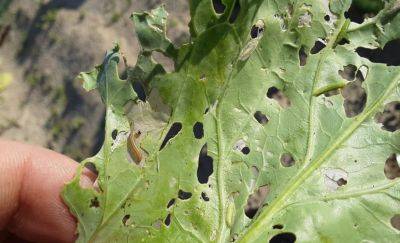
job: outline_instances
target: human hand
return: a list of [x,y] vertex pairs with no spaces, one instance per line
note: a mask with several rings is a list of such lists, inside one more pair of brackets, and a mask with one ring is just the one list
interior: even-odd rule
[[[79,164],[69,158],[49,150],[19,143],[0,140],[0,242],[73,242],[75,238],[76,222],[62,201],[60,193],[65,183],[72,179]],[[81,184],[91,185],[94,178],[93,174],[85,170],[81,179]]]

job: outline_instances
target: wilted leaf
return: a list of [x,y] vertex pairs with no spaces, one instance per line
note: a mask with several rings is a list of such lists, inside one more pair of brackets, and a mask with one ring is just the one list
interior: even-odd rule
[[[144,49],[137,67],[129,69],[128,81],[119,80],[116,69],[119,55],[116,51],[108,54],[96,79],[98,89],[107,107],[106,136],[103,147],[96,157],[85,160],[83,164],[93,163],[98,171],[98,189],[82,189],[79,184],[80,170],[75,180],[66,186],[63,197],[78,220],[79,242],[227,242],[235,240],[242,242],[396,242],[399,238],[398,218],[400,207],[400,179],[387,170],[400,168],[395,159],[400,152],[400,134],[383,129],[374,119],[375,115],[384,111],[386,104],[399,100],[400,68],[371,62],[359,56],[354,50],[360,46],[382,48],[386,42],[399,37],[399,1],[387,1],[385,8],[374,18],[360,25],[347,21],[344,16],[352,1],[322,1],[222,0],[217,3],[210,0],[192,0],[191,5],[191,21],[192,42],[176,50],[176,55],[168,55],[168,41],[165,37],[165,11],[161,8],[133,18]],[[359,83],[366,96],[360,111],[353,117],[347,117],[344,106],[348,101],[339,92],[355,82]],[[151,60],[151,51],[164,51],[167,56],[174,58],[176,71],[168,74]],[[141,82],[141,101],[128,83]],[[224,12],[216,14],[215,4],[224,4]],[[342,44],[345,37],[349,43]]]

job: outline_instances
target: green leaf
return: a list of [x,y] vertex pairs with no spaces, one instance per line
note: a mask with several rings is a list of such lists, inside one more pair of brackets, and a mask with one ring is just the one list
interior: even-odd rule
[[[166,12],[161,8],[133,17],[143,50],[136,67],[128,68],[128,81],[120,80],[116,68],[119,58],[118,51],[109,52],[95,79],[94,73],[82,75],[90,89],[96,86],[107,108],[105,142],[97,155],[84,161],[82,166],[91,164],[99,171],[95,188],[82,188],[79,184],[81,168],[72,182],[65,187],[63,197],[78,220],[78,242],[168,242],[280,242],[285,239],[289,242],[395,242],[400,238],[400,229],[395,221],[400,215],[400,178],[385,176],[384,168],[389,158],[400,153],[400,133],[385,131],[375,118],[389,103],[400,100],[400,67],[374,63],[359,56],[354,50],[360,46],[383,48],[388,41],[399,37],[398,20],[398,1],[387,1],[384,9],[375,17],[360,25],[348,22],[344,15],[352,1],[288,1],[259,0],[223,1],[227,12],[215,14],[211,0],[192,0],[191,5],[191,21],[192,42],[177,49],[170,55],[170,43],[165,36]],[[351,117],[347,115],[344,107],[347,102],[341,94],[324,95],[332,91],[343,89],[360,81],[366,94],[366,100],[361,112]],[[159,51],[172,58],[175,63],[175,72],[168,73],[150,58],[153,51]],[[253,219],[246,216],[245,210],[250,197],[252,203],[262,204]],[[146,100],[139,100],[130,85],[141,83]],[[241,5],[239,13],[233,21],[230,15],[237,4]],[[318,52],[314,46],[317,41],[325,42],[326,47]],[[257,203],[254,196],[268,192],[266,198]],[[347,69],[353,70],[353,78],[343,76]],[[279,90],[280,101],[275,100],[271,92]],[[344,37],[350,43],[341,45]]]
[[155,9],[150,12],[140,13],[136,13],[132,14],[131,18],[135,24],[139,40],[144,51],[155,51],[153,50],[161,51],[173,57],[176,55],[176,49],[170,41],[166,36],[166,21],[168,15],[163,6],[159,7],[160,8]]

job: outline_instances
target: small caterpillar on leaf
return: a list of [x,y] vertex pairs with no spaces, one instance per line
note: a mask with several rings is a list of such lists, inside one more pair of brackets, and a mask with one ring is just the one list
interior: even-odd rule
[[127,144],[128,146],[128,150],[131,157],[134,161],[135,163],[139,164],[141,161],[143,157],[141,152],[137,145],[136,144],[136,139],[139,138],[140,134],[141,134],[139,130],[138,132],[131,132],[128,138]]

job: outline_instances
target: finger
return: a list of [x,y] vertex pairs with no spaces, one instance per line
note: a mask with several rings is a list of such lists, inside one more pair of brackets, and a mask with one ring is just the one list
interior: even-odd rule
[[[61,199],[60,193],[66,182],[70,181],[73,177],[77,168],[78,164],[70,159],[64,156],[48,150],[14,142],[0,141],[0,231],[6,229],[19,238],[36,242],[73,242],[75,238],[76,223]],[[86,171],[82,178],[88,181],[93,179],[90,173]]]
[[0,242],[5,243],[32,243],[29,241],[23,240],[15,236],[8,232],[0,232]]

